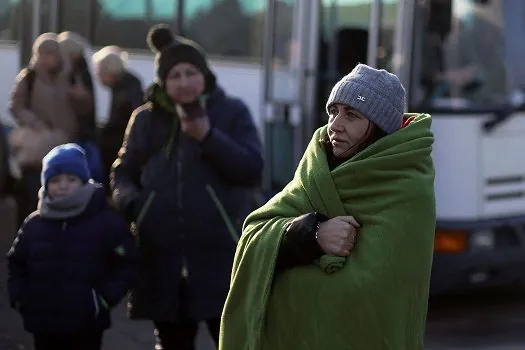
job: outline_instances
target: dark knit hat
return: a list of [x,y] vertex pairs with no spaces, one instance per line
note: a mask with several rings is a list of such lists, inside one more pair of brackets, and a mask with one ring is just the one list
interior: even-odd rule
[[164,83],[170,70],[176,65],[180,63],[189,63],[193,65],[204,75],[206,84],[205,91],[207,93],[211,92],[216,87],[216,78],[209,66],[203,49],[195,42],[189,39],[179,36],[173,35],[168,25],[164,24],[159,24],[150,28],[147,37],[147,42],[152,52],[156,55],[155,59],[155,63],[157,71],[157,76],[160,84]]
[[88,182],[91,176],[86,158],[85,151],[79,145],[72,143],[56,146],[44,157],[42,163],[41,184],[47,191],[47,185],[50,179],[54,176],[62,174],[71,174],[77,176],[84,182]]
[[327,102],[326,107],[327,113],[330,106],[336,103],[344,104],[360,112],[378,127],[388,134],[393,133],[401,127],[405,108],[405,90],[397,76],[388,72],[384,69],[379,70],[363,64],[359,64],[347,75],[340,80],[333,88]]

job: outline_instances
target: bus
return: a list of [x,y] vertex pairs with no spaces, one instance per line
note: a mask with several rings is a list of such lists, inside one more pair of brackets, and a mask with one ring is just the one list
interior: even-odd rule
[[[525,2],[520,0],[74,0],[5,0],[0,5],[0,114],[4,124],[12,123],[7,110],[7,103],[15,76],[28,61],[33,40],[42,32],[72,30],[87,38],[95,50],[106,45],[117,45],[129,51],[129,68],[147,85],[154,79],[153,54],[146,48],[146,34],[151,25],[161,22],[171,24],[174,32],[198,41],[206,49],[219,82],[228,92],[241,98],[248,104],[265,143],[266,161],[264,188],[276,192],[289,181],[314,130],[327,121],[324,104],[333,84],[360,62],[391,71],[399,77],[407,90],[408,111],[432,113],[435,138],[433,153],[436,171],[437,224],[431,290],[434,294],[483,287],[523,283],[525,263],[525,160],[521,157],[525,146],[525,65],[521,63],[525,54]],[[107,117],[109,93],[97,83],[96,92],[98,121],[103,125]]]

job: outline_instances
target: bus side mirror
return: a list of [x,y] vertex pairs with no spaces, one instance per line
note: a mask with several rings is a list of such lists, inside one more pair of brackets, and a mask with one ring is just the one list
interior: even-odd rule
[[439,34],[443,38],[451,31],[452,15],[452,0],[429,0],[427,31],[431,33]]

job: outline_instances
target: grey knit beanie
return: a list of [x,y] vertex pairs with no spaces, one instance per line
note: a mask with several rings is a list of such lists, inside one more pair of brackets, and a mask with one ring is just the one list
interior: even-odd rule
[[378,127],[388,134],[393,133],[401,127],[405,108],[405,90],[397,76],[382,69],[378,70],[363,64],[358,64],[351,72],[340,80],[333,88],[327,102],[326,107],[327,113],[330,106],[337,103],[346,105],[360,112]]

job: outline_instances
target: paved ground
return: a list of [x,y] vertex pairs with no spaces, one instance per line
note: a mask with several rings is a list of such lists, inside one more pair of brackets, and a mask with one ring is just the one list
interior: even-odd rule
[[513,289],[485,291],[459,296],[451,296],[432,302],[427,323],[427,349],[432,350],[464,350],[469,349],[490,350],[525,350],[525,290],[521,286]]
[[[14,203],[8,199],[0,199],[0,350],[28,350],[32,349],[31,339],[28,334],[23,331],[18,314],[9,307],[6,294],[6,269],[4,256],[10,246],[15,234],[16,230],[14,223],[13,211]],[[114,327],[106,333],[104,340],[104,350],[113,350],[117,349],[134,350],[150,350],[154,348],[153,337],[153,328],[149,322],[129,321],[126,316],[124,303],[113,312],[113,323]],[[197,340],[197,344],[198,350],[213,350],[214,347],[205,328],[201,326],[201,331]]]
[[[517,289],[513,291],[496,291],[479,293],[462,296],[451,296],[431,301],[426,338],[426,350],[525,350],[525,291]],[[15,230],[9,202],[0,199],[0,350],[27,350],[32,349],[30,337],[22,330],[18,315],[8,307],[7,303],[5,283],[6,279],[4,255],[11,243]],[[129,321],[126,317],[123,304],[113,314],[114,328],[107,332],[104,341],[104,350],[152,350],[154,346],[151,325],[146,322]],[[214,350],[206,331],[202,328],[197,344],[197,350]]]
[[[129,321],[126,316],[124,305],[120,305],[113,313],[113,319],[114,327],[106,333],[104,340],[104,350],[113,350],[117,349],[134,350],[149,350],[154,349],[153,336],[153,328],[149,322]],[[2,261],[0,264],[0,350],[27,350],[32,349],[31,340],[28,334],[24,332],[18,314],[9,308],[5,292],[5,265]],[[197,341],[197,346],[198,350],[214,350],[214,346],[209,337],[206,329],[202,327],[200,336]]]
[[[126,318],[124,305],[121,305],[113,314],[114,327],[106,333],[104,340],[104,350],[113,350],[117,349],[134,350],[149,350],[154,349],[153,338],[153,329],[149,322],[130,321]],[[5,266],[2,262],[0,265],[0,350],[27,350],[32,349],[31,338],[23,331],[18,315],[8,307],[5,292]],[[199,350],[213,350],[214,348],[209,338],[205,329],[202,329],[197,345]]]

